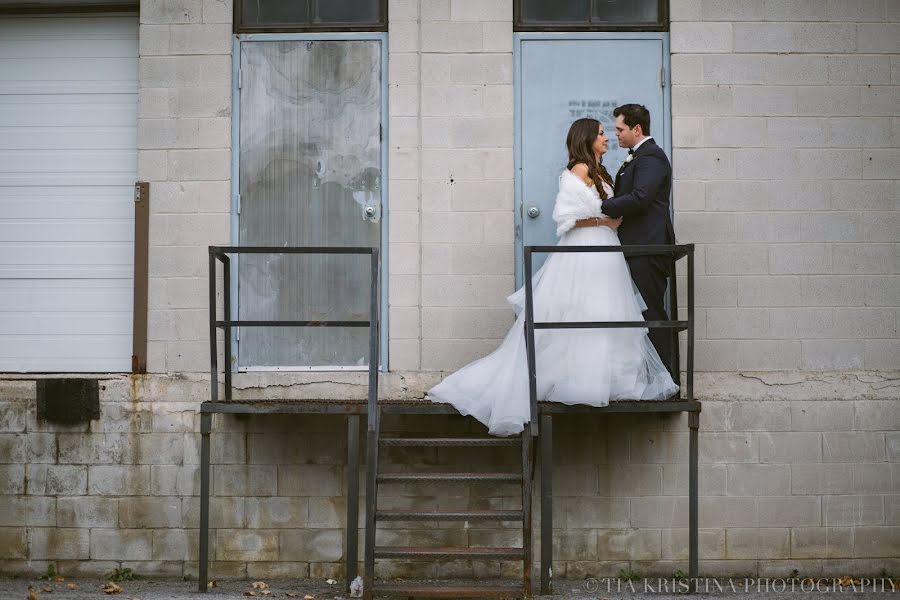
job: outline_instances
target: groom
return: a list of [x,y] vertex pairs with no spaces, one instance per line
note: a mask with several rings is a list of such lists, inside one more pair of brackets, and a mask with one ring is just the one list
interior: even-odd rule
[[[614,196],[603,201],[602,212],[611,217],[625,217],[618,230],[621,245],[663,245],[676,243],[670,214],[669,199],[672,186],[672,170],[669,160],[650,135],[650,115],[646,107],[638,104],[625,104],[614,109],[616,133],[620,148],[629,148],[629,154],[615,177]],[[668,255],[645,254],[626,257],[632,276],[648,308],[642,315],[647,321],[668,320],[664,305],[667,278],[671,273],[672,260]],[[677,337],[671,329],[649,328],[649,337],[665,366],[672,372],[672,349],[677,350]]]

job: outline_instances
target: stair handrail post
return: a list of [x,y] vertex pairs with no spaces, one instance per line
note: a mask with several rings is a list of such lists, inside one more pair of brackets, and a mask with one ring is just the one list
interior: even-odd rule
[[530,415],[529,431],[530,437],[536,437],[538,433],[538,411],[537,402],[536,369],[533,291],[533,255],[531,246],[525,246],[524,253],[525,297],[525,328],[527,363],[528,367]]

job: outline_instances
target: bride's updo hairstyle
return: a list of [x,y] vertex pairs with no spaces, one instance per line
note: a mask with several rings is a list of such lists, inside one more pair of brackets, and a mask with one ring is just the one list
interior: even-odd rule
[[573,122],[569,129],[566,140],[568,155],[568,169],[579,163],[585,163],[588,167],[588,175],[592,180],[602,199],[607,199],[607,195],[602,186],[602,181],[606,181],[609,185],[613,185],[612,179],[602,162],[602,156],[598,161],[592,148],[594,142],[597,137],[600,125],[598,120],[591,118],[582,118]]

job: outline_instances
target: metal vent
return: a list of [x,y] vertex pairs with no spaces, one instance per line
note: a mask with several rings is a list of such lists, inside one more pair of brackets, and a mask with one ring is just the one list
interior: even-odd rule
[[70,423],[86,422],[100,417],[98,379],[70,378],[68,379],[42,379],[37,381],[37,416],[39,420],[43,420]]

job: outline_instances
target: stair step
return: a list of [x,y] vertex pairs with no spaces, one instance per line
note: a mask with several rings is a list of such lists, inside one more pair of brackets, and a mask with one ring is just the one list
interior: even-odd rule
[[487,446],[491,447],[502,446],[518,446],[522,443],[520,438],[511,438],[497,437],[485,438],[463,437],[459,438],[443,437],[428,437],[414,438],[392,437],[383,437],[380,441],[382,445],[389,446]]
[[437,482],[441,481],[466,482],[488,481],[493,482],[522,482],[522,474],[512,473],[482,472],[449,472],[445,473],[426,472],[422,473],[382,473],[377,476],[378,482],[387,483]]
[[482,548],[436,547],[375,547],[375,557],[388,559],[405,558],[411,559],[418,558],[435,558],[458,559],[462,558],[502,560],[521,560],[524,556],[524,548],[498,548],[494,547]]
[[493,510],[471,511],[416,511],[393,509],[376,511],[376,521],[520,521],[523,517],[523,510]]
[[469,598],[498,597],[502,598],[517,597],[523,595],[523,587],[522,583],[510,584],[480,584],[476,583],[464,585],[442,585],[438,583],[417,583],[413,582],[393,583],[381,583],[376,581],[374,587],[375,595],[440,598]]

